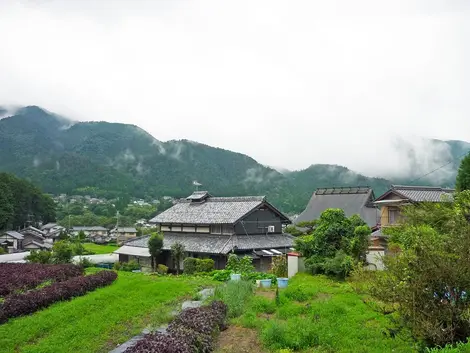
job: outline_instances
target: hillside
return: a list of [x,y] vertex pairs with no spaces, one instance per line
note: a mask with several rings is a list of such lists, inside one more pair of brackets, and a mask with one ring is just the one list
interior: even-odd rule
[[[157,140],[139,127],[132,125],[102,122],[74,122],[33,106],[20,109],[12,116],[0,120],[0,171],[7,171],[30,180],[50,193],[87,194],[108,197],[114,197],[125,194],[140,197],[154,197],[166,195],[178,197],[188,195],[194,188],[192,183],[195,179],[215,195],[228,195],[266,194],[271,201],[287,212],[298,212],[302,210],[316,187],[370,185],[378,193],[383,192],[393,182],[387,179],[371,178],[358,174],[344,167],[331,165],[313,165],[305,170],[281,173],[274,169],[262,165],[246,155],[185,140],[161,142]],[[453,185],[458,164],[457,156],[470,149],[470,145],[459,141],[434,141],[451,151],[451,165],[444,177],[439,179],[439,183]],[[405,183],[410,182],[410,178],[395,178],[395,182]],[[433,183],[433,178],[419,180],[420,184]],[[413,159],[413,151],[407,151],[408,156]]]

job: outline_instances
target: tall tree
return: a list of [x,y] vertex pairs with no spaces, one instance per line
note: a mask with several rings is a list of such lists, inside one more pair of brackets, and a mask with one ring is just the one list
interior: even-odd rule
[[152,270],[155,271],[156,264],[157,258],[161,252],[163,247],[163,237],[160,233],[156,232],[151,234],[148,243],[149,252],[151,256],[151,262]]
[[181,261],[184,257],[185,253],[185,248],[183,244],[178,242],[175,242],[171,247],[171,251],[172,257],[176,265],[177,274],[179,274],[180,270],[180,265]]
[[459,191],[470,190],[470,153],[462,159],[458,172],[456,180],[456,187],[457,191]]

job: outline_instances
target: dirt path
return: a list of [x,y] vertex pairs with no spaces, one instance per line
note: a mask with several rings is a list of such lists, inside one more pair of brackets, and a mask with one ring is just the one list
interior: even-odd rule
[[261,345],[258,339],[257,333],[254,329],[249,329],[238,326],[230,325],[226,331],[221,332],[216,350],[216,353],[265,353],[266,351],[262,349]]

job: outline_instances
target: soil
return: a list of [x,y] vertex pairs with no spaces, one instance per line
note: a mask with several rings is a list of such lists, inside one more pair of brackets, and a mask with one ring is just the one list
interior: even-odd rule
[[253,329],[243,328],[243,327],[231,325],[228,329],[220,333],[220,334],[216,350],[214,351],[217,353],[250,353],[255,352],[264,353],[266,352],[262,347],[258,339],[257,332]]
[[276,292],[272,290],[257,290],[256,295],[262,296],[267,298],[270,299],[274,299],[276,295]]

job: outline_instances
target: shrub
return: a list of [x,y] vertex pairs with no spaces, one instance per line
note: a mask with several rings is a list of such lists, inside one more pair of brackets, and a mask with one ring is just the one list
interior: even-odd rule
[[85,257],[81,257],[78,263],[78,266],[85,268],[94,267],[94,265],[89,259]]
[[185,274],[193,274],[197,271],[196,270],[197,259],[192,257],[188,257],[184,259],[183,264],[183,270]]
[[253,283],[257,280],[267,279],[271,279],[272,280],[272,284],[276,284],[277,283],[277,279],[276,275],[262,272],[248,272],[250,273],[246,273],[242,274],[242,279],[247,281],[251,281]]
[[83,269],[78,266],[70,264],[57,265],[39,264],[0,263],[0,297],[6,296],[13,292],[26,290],[34,288],[46,281],[50,280],[59,282],[67,280],[69,278],[82,275]]
[[118,261],[114,263],[113,268],[114,270],[119,271],[122,267],[122,266],[121,262]]
[[285,255],[280,255],[282,256],[276,256],[272,258],[272,272],[275,276],[279,278],[283,278],[287,277],[288,267],[287,263],[287,259]]
[[72,260],[73,254],[73,250],[71,244],[67,241],[60,240],[55,242],[52,249],[53,261],[53,262],[57,264],[66,263],[70,263]]
[[162,264],[159,264],[157,267],[157,273],[162,274],[167,274],[168,270],[168,267]]
[[211,272],[212,278],[213,280],[218,281],[225,282],[229,280],[230,279],[231,271],[229,270],[216,270]]
[[210,259],[196,259],[196,272],[204,272],[204,273],[213,271],[214,269],[215,264],[214,260]]
[[134,346],[127,349],[124,353],[148,353],[152,352],[167,353],[190,353],[199,352],[203,353],[213,351],[215,334],[219,331],[225,329],[225,323],[227,312],[227,307],[223,302],[217,301],[213,301],[209,306],[187,309],[180,313],[169,325],[167,331],[167,335],[156,333],[147,335]]
[[233,253],[229,255],[227,263],[225,269],[229,270],[233,273],[241,274],[246,273],[252,272],[254,271],[254,267],[252,263],[252,258],[248,256],[243,256],[245,257],[239,258],[235,253],[234,255]]
[[238,317],[242,314],[246,303],[253,295],[254,288],[252,282],[242,281],[230,281],[225,284],[217,287],[216,286],[214,297],[224,302],[228,307],[228,314],[230,318]]
[[43,250],[34,250],[30,252],[30,254],[25,258],[28,262],[32,263],[47,264],[51,264],[53,261],[52,253],[51,251]]
[[0,324],[11,318],[33,313],[58,301],[66,300],[83,295],[98,288],[111,284],[117,278],[117,274],[112,271],[101,271],[97,273],[89,276],[79,276],[71,278],[62,282],[56,282],[50,285],[37,290],[34,290],[19,294],[13,294],[5,298],[0,310]]
[[132,261],[122,263],[121,266],[121,270],[124,271],[130,272],[135,270],[139,270],[140,269],[140,265],[134,260],[130,260]]

